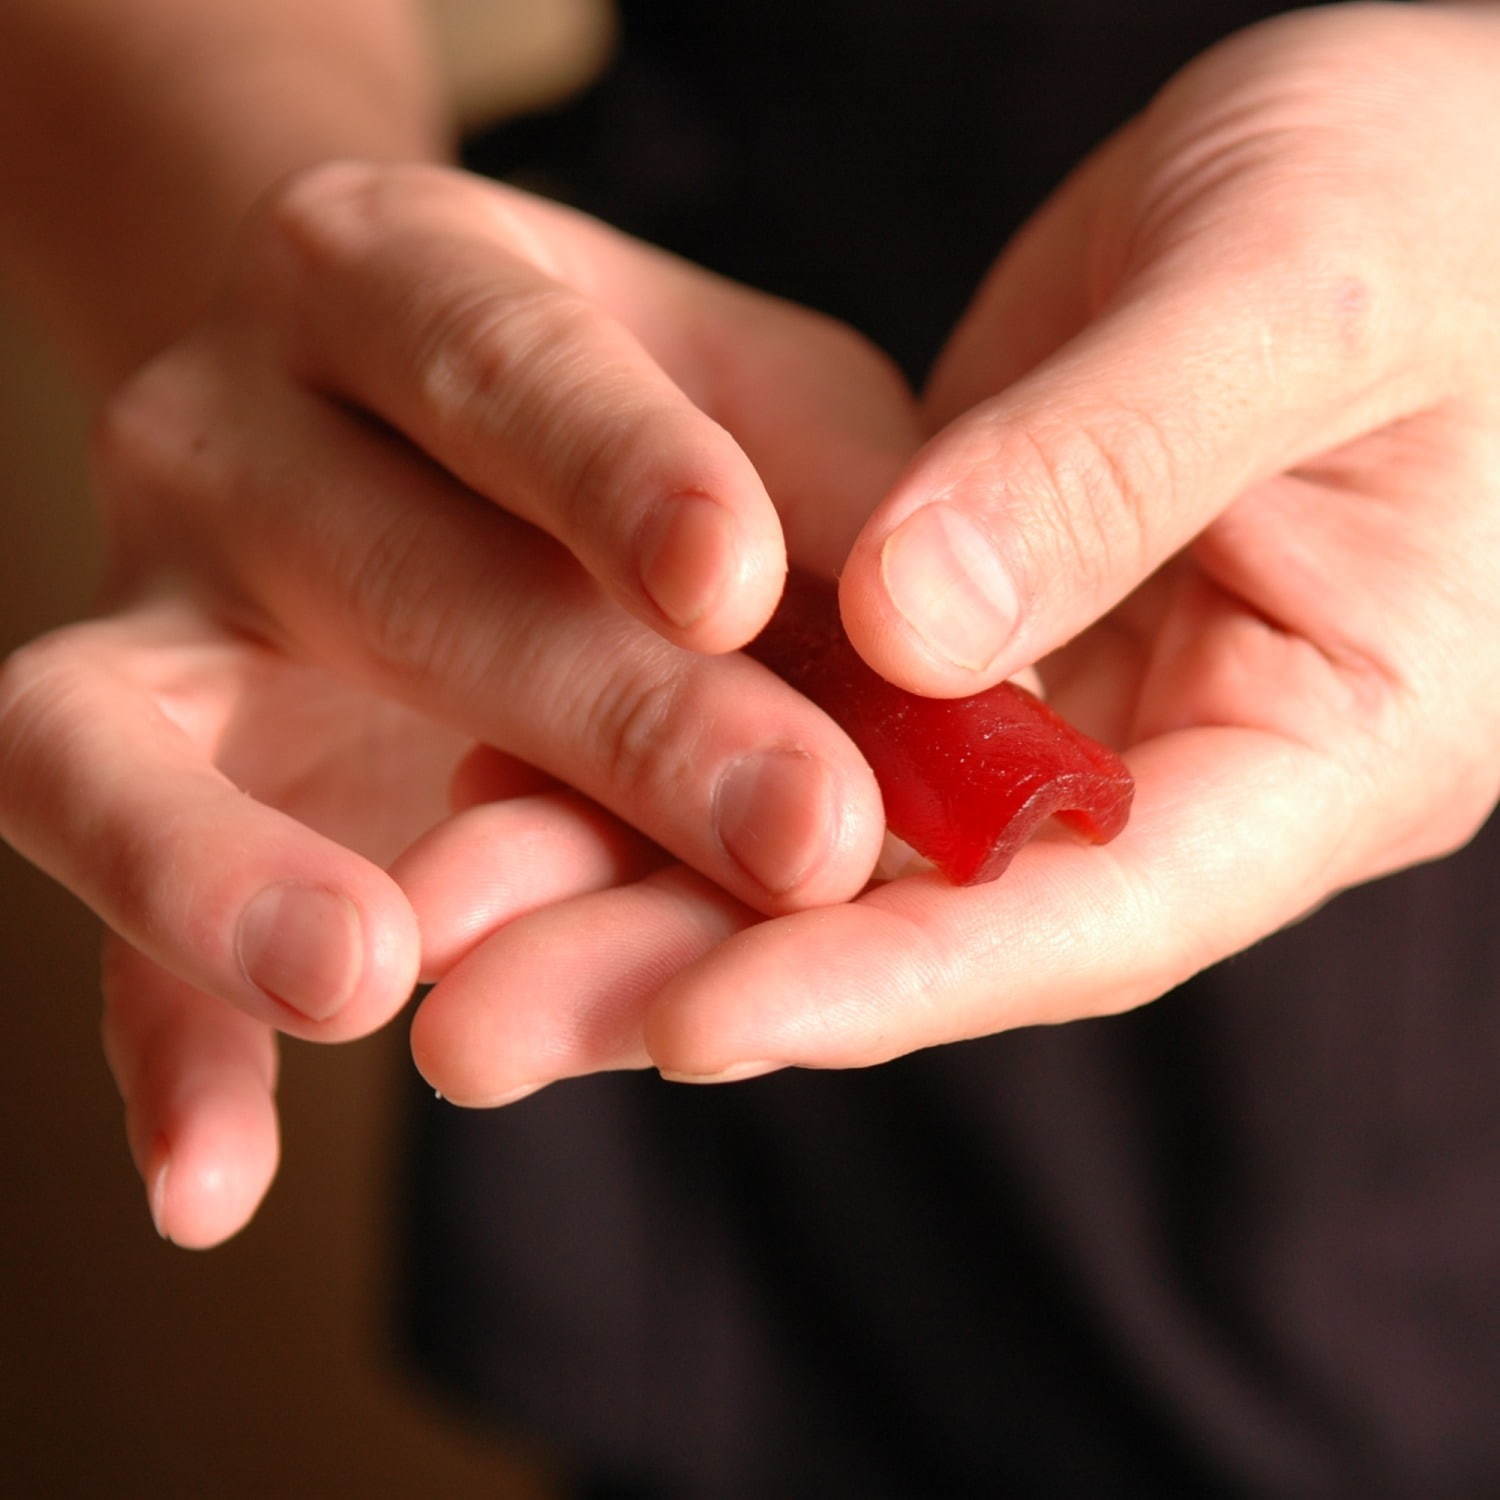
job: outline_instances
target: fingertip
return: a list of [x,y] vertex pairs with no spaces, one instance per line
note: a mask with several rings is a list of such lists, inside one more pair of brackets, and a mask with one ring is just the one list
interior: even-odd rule
[[565,1075],[516,1078],[516,1063],[505,1047],[496,1047],[497,1031],[504,1032],[504,995],[490,996],[491,1003],[475,1003],[477,997],[459,995],[455,1004],[453,995],[438,988],[416,1011],[409,1034],[410,1053],[417,1072],[443,1102],[462,1109],[492,1109],[518,1102]]
[[430,999],[425,999],[416,1007],[408,1029],[408,1048],[414,1065],[419,1075],[438,1097],[448,1102],[454,1102],[442,1069],[444,1023],[438,1008],[431,1006]]
[[191,1102],[179,1102],[172,1125],[156,1135],[142,1172],[150,1211],[159,1236],[184,1249],[209,1249],[226,1242],[250,1222],[270,1187],[279,1163],[279,1135],[274,1102],[262,1082],[248,1074],[237,1080],[217,1079],[214,1095],[191,1108]]
[[496,1088],[493,1076],[499,1065],[472,1045],[477,1028],[463,1024],[470,1019],[463,1009],[427,1000],[415,1012],[409,1034],[410,1055],[417,1072],[441,1100],[459,1109],[495,1108],[538,1090],[544,1083],[528,1080],[521,1084],[508,1083]]
[[779,600],[786,574],[785,546],[768,499],[757,484],[753,503],[734,506],[705,489],[682,490],[669,496],[643,522],[637,540],[637,584],[644,606],[643,619],[675,644],[702,654],[720,654],[741,648],[763,628]]
[[[741,1064],[764,1060],[759,1053],[752,1057],[739,1049],[733,1036],[725,1036],[709,1006],[700,999],[705,989],[700,973],[709,965],[701,962],[665,985],[643,1018],[642,1037],[647,1055],[664,1079],[674,1082],[701,1082],[730,1081]],[[731,938],[723,947],[733,949],[743,946]]]
[[419,1072],[446,1100],[467,1108],[509,1104],[551,1081],[604,1071],[633,1070],[652,1066],[641,1039],[640,1018],[665,983],[733,933],[757,922],[755,914],[715,884],[682,866],[673,866],[634,883],[596,892],[531,913],[497,933],[472,953],[426,996],[411,1026],[411,1051]]
[[896,522],[861,538],[840,580],[840,607],[846,633],[854,647],[873,669],[897,686],[928,697],[959,697],[982,691],[1002,679],[1014,664],[1009,659],[1021,612],[1018,588],[984,527],[960,507],[939,501],[917,507]]
[[362,1034],[390,1017],[415,984],[419,950],[414,914],[397,886],[371,861],[244,791],[205,758],[203,746],[184,730],[109,652],[112,629],[130,647],[135,632],[160,628],[145,614],[71,633],[49,648],[51,666],[29,668],[33,702],[16,728],[30,758],[15,780],[29,787],[20,847],[69,887],[136,950],[198,990],[221,997],[246,1014],[302,1036],[334,1040]]
[[273,1179],[279,1159],[279,1132],[274,1095],[277,1073],[275,1037],[268,1026],[175,977],[129,944],[112,937],[106,942],[103,971],[105,1004],[102,1031],[107,1059],[124,1104],[126,1136],[158,1234],[188,1248],[208,1248],[232,1236],[250,1220]]
[[363,897],[365,916],[365,967],[354,999],[336,1019],[341,1023],[327,1040],[342,1041],[367,1034],[388,1022],[409,1001],[421,977],[421,936],[418,921],[410,902],[392,877],[372,866],[367,876],[368,888]]

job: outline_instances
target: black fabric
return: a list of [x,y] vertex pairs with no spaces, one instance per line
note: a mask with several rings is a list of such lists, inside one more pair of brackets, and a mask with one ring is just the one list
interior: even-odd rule
[[[566,1083],[493,1115],[419,1104],[406,1329],[422,1365],[470,1408],[547,1436],[599,1493],[645,1497],[1246,1496],[1473,1500],[1500,1492],[1500,1111],[1500,929],[1500,822],[1460,856],[1357,891],[1140,1013],[942,1049],[861,1074],[787,1074],[701,1091],[630,1075]],[[574,109],[476,143],[473,162],[552,185],[612,221],[750,281],[846,316],[920,372],[1001,241],[1065,170],[1195,51],[1263,10],[1252,6],[810,2],[803,5],[626,5],[626,49],[610,80]]]
[[579,106],[469,143],[468,164],[498,176],[523,175],[573,199],[611,223],[740,279],[838,315],[874,338],[916,376],[924,370],[1006,237],[1082,157],[1142,106],[1179,66],[1215,40],[1282,7],[1246,0],[1148,0],[1135,6],[1099,0],[724,0],[624,0],[624,48],[607,78]]
[[1472,916],[1500,904],[1500,822],[1461,855],[1359,891],[1133,1016],[1009,1034],[854,1074],[786,1074],[714,1091],[617,1076],[564,1084],[495,1116],[430,1110],[420,1159],[413,1326],[423,1360],[468,1403],[550,1433],[577,1462],[686,1496],[1159,1495],[1483,1498],[1500,1490],[1500,1200],[1499,929]]

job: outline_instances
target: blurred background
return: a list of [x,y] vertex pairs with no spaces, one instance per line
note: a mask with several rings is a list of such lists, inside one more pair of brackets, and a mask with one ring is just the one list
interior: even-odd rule
[[[283,1046],[284,1167],[256,1223],[227,1247],[201,1255],[158,1241],[124,1143],[119,1103],[99,1049],[95,923],[74,901],[0,844],[0,1261],[6,1268],[0,1311],[0,1495],[61,1497],[437,1496],[529,1500],[555,1492],[542,1456],[463,1426],[398,1369],[388,1334],[401,1157],[399,1105],[409,1067],[402,1022],[366,1042],[324,1051],[295,1043]],[[0,308],[0,653],[89,609],[98,557],[82,469],[83,413],[24,325],[24,309]],[[549,102],[584,80],[608,51],[609,13],[597,0],[428,0],[460,117],[473,126]]]

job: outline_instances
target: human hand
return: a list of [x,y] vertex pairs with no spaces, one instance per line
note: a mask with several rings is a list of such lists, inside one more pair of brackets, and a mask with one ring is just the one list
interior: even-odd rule
[[[554,907],[498,931],[436,987],[413,1031],[423,1071],[455,1098],[485,1103],[521,1084],[616,1060],[710,1081],[791,1065],[863,1066],[935,1043],[1133,1007],[1307,911],[1344,886],[1456,848],[1493,807],[1500,726],[1500,458],[1500,194],[1488,161],[1499,127],[1500,18],[1493,7],[1345,6],[1288,16],[1240,35],[1200,59],[1067,182],[1001,259],[949,346],[926,399],[935,432],[858,540],[841,580],[846,625],[869,661],[898,682],[928,694],[966,694],[1038,660],[1054,705],[1083,728],[1128,750],[1138,785],[1131,827],[1104,851],[1053,839],[1030,846],[997,885],[953,890],[928,873],[890,881],[843,905],[762,921],[680,870]],[[634,939],[624,966],[608,947],[625,925]]]
[[252,1213],[276,1166],[273,1031],[329,1042],[368,1033],[408,998],[419,971],[418,931],[408,900],[380,866],[448,813],[447,785],[458,764],[456,804],[500,801],[509,866],[479,879],[476,921],[640,874],[672,852],[762,911],[846,898],[864,885],[880,840],[878,795],[859,754],[809,703],[731,649],[753,634],[775,601],[783,570],[783,535],[766,487],[788,506],[792,541],[808,555],[837,558],[915,441],[915,407],[883,361],[833,323],[710,277],[560,208],[438,168],[341,165],[305,172],[272,197],[249,228],[227,293],[196,329],[129,380],[102,413],[96,464],[111,551],[110,615],[57,633],[13,656],[0,680],[0,833],[81,897],[114,932],[106,963],[106,1042],[159,1228],[183,1245],[216,1243]]

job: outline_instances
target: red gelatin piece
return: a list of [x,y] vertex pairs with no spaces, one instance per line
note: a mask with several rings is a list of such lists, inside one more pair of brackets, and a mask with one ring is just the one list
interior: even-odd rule
[[914,695],[885,681],[858,656],[843,632],[834,591],[819,581],[793,574],[776,615],[746,651],[827,712],[841,726],[869,762],[882,793],[889,828],[957,885],[980,883],[998,877],[1037,827],[1052,814],[1092,843],[1106,843],[1126,826],[1134,779],[1117,754],[1080,733],[1034,695],[1008,682],[963,699],[931,699]]

